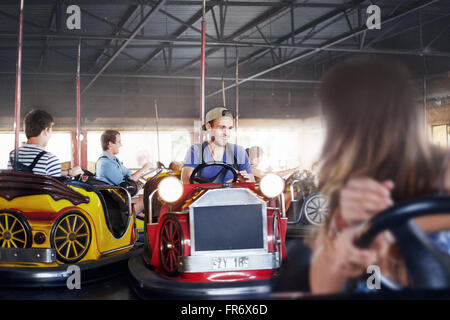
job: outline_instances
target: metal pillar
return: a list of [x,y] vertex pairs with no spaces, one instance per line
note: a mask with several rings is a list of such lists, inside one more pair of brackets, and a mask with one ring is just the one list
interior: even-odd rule
[[78,45],[77,68],[76,82],[77,110],[77,119],[76,140],[75,155],[74,162],[74,166],[80,166],[81,164],[81,114],[80,91],[80,67],[81,45],[81,38]]
[[236,112],[235,117],[236,121],[235,128],[235,142],[237,145],[238,141],[238,137],[239,117],[239,85],[238,87],[239,81],[239,68],[238,70],[239,64],[238,50],[236,46],[236,56],[235,61],[236,59],[235,76],[235,108]]
[[21,98],[21,87],[22,65],[22,60],[23,24],[23,14],[24,0],[21,0],[20,3],[18,37],[17,51],[16,74],[15,102],[15,119],[14,124],[15,140],[14,163],[13,167],[17,167],[18,157],[19,140],[20,120]]
[[[201,72],[200,79],[200,117],[201,125],[205,124],[204,123],[205,117],[205,46],[206,38],[205,40],[206,28],[206,2],[207,1],[203,0],[203,8],[201,26],[201,67],[200,74]],[[202,141],[201,136],[201,129],[200,132],[200,142]]]

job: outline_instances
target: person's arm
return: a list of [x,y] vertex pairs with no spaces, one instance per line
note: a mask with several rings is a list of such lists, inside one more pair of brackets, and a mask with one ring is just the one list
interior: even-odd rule
[[150,163],[146,163],[143,167],[132,174],[131,175],[131,176],[136,182],[142,175],[142,174],[146,172],[151,166],[151,164]]
[[81,167],[77,166],[76,167],[70,168],[67,170],[62,170],[61,173],[62,176],[71,177],[78,176],[76,175],[82,174],[84,173]]
[[325,228],[320,229],[314,245],[310,268],[310,289],[313,294],[329,294],[341,292],[345,284],[349,279],[358,277],[366,270],[368,266],[376,263],[377,259],[375,251],[371,250],[363,250],[356,248],[353,244],[353,239],[357,228],[346,228],[332,239],[329,239]]
[[[320,230],[314,246],[310,272],[310,283],[312,292],[316,294],[336,293],[341,291],[347,279],[359,276],[370,265],[376,262],[376,249],[381,253],[382,248],[381,238],[374,242],[371,250],[363,250],[356,248],[353,244],[353,240],[356,230],[354,226],[370,218],[393,204],[391,197],[391,190],[395,187],[392,181],[377,182],[369,177],[351,178],[339,192],[339,209],[332,216],[330,223],[331,238],[324,227]],[[337,215],[340,215],[342,231],[337,234]]]
[[258,169],[258,168],[252,166],[252,170],[253,176],[258,178],[260,179],[264,177],[267,173],[266,171]]
[[280,171],[272,172],[279,176],[283,178],[284,177],[292,173],[297,170],[298,170],[298,166],[297,168],[294,168]]
[[201,149],[200,151],[196,145],[192,145],[187,151],[183,162],[183,166],[181,170],[181,180],[183,184],[190,184],[189,179],[195,167],[199,165],[200,164],[200,160],[199,160]]
[[238,178],[240,182],[255,182],[255,178],[253,174],[252,173],[248,173],[246,170],[242,170],[238,172]]
[[46,153],[48,154],[44,154],[44,156],[47,156],[46,163],[46,174],[50,176],[56,177],[60,177],[62,174],[61,167],[61,163],[59,159],[54,155],[50,153]]
[[448,215],[435,215],[425,216],[417,218],[414,219],[414,221],[423,231],[432,233],[446,230],[450,230],[450,214]]
[[[414,222],[423,230],[427,232],[437,232],[446,230],[450,230],[450,214],[446,215],[431,215],[426,217],[422,217],[414,219]],[[444,173],[441,188],[443,193],[450,195],[450,161],[447,161],[447,165]]]
[[[340,193],[340,203],[343,220],[350,224],[369,219],[393,204],[390,193],[394,186],[393,181],[378,182],[370,178],[351,178]],[[413,219],[420,228],[426,232],[436,232],[444,230],[450,230],[450,215],[430,215]],[[450,171],[445,179],[443,191],[450,194]]]
[[[450,230],[450,214],[445,215],[431,215],[427,217],[422,217],[414,219],[414,222],[423,230],[427,232],[435,232],[447,230]],[[447,161],[445,171],[443,177],[441,188],[443,193],[450,195],[450,161]]]
[[351,178],[339,192],[339,200],[341,216],[346,224],[350,225],[360,223],[371,218],[383,210],[393,205],[394,203],[391,197],[391,191],[395,188],[394,183],[390,180],[379,182],[373,179],[366,177],[360,177],[356,178]]
[[238,155],[238,164],[239,168],[238,173],[240,183],[241,182],[255,182],[255,178],[253,174],[252,169],[247,153],[246,153],[244,148],[240,147],[237,149]]
[[188,166],[183,166],[181,173],[181,180],[183,184],[190,184],[189,179],[194,169],[194,167]]

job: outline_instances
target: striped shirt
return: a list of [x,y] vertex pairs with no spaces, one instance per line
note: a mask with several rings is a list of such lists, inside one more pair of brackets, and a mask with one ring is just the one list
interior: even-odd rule
[[[56,156],[49,152],[46,152],[39,160],[36,165],[33,169],[33,174],[38,174],[52,176],[57,177],[61,176],[61,165],[60,161]],[[41,146],[33,144],[26,144],[19,148],[18,159],[21,164],[29,166],[37,156],[40,153],[45,150]],[[11,150],[8,162],[8,169],[12,169],[11,159],[15,160],[14,159],[14,150]]]

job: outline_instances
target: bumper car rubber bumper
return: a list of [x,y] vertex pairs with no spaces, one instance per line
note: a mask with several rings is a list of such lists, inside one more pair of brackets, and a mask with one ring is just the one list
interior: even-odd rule
[[198,300],[207,299],[269,299],[273,284],[273,279],[269,279],[249,281],[243,281],[222,283],[209,283],[187,282],[169,278],[159,274],[149,269],[146,265],[142,256],[135,254],[128,262],[129,272],[133,289],[139,298],[144,299],[194,299]]
[[139,244],[132,249],[125,253],[103,258],[99,260],[91,260],[73,264],[65,264],[57,267],[0,267],[0,287],[7,288],[35,288],[58,287],[63,287],[67,285],[67,280],[74,273],[67,269],[74,264],[80,268],[81,283],[89,283],[113,277],[126,272],[128,259],[133,256],[142,254],[143,245]]

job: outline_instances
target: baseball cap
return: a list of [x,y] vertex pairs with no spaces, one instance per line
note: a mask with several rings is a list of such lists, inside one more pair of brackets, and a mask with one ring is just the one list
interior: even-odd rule
[[233,118],[233,116],[232,114],[227,108],[223,107],[215,107],[206,113],[205,120],[205,122],[202,127],[204,131],[205,130],[206,130],[205,124],[211,121],[218,119],[222,117],[228,117]]

